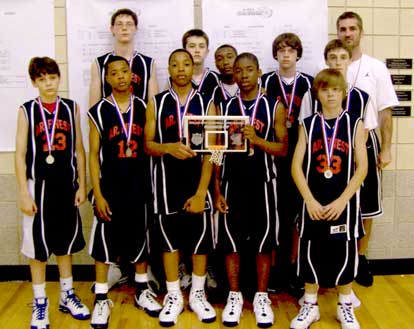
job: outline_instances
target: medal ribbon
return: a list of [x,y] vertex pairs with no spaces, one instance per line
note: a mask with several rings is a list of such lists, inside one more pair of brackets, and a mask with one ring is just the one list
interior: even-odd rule
[[[253,125],[255,117],[257,112],[258,106],[261,96],[261,84],[259,81],[258,89],[258,93],[256,97],[252,113],[250,117],[250,125]],[[242,115],[246,116],[247,115],[246,112],[245,107],[243,103],[239,92],[237,95],[237,96],[239,107],[242,114]]]
[[293,101],[294,103],[294,98],[296,87],[297,78],[297,74],[295,71],[295,76],[294,80],[291,94],[290,99],[290,103],[288,100],[287,94],[283,83],[279,74],[277,74],[277,75],[279,82],[283,95],[285,102],[286,103],[288,107],[287,120],[290,121],[290,116],[292,111]]
[[181,111],[181,106],[179,97],[175,91],[171,88],[170,87],[170,92],[176,102],[176,111],[177,111],[179,134],[180,140],[182,140],[183,136],[183,121],[188,109],[190,103],[195,94],[198,91],[192,88],[188,94],[185,101],[184,106],[183,104],[184,109],[185,110]]
[[39,104],[39,108],[41,113],[42,120],[45,128],[45,132],[49,154],[50,154],[52,150],[52,146],[54,138],[55,132],[56,123],[58,115],[60,98],[58,95],[55,106],[55,110],[53,112],[53,117],[52,126],[50,132],[48,125],[44,111],[45,111],[43,106],[40,97],[37,98]]
[[130,103],[129,110],[130,108],[129,122],[128,130],[127,128],[121,111],[112,93],[111,97],[117,111],[118,116],[120,120],[123,132],[127,140],[127,146],[129,146],[130,141],[132,132],[133,114],[133,97],[134,96],[130,95]]
[[327,155],[328,169],[332,168],[331,167],[331,160],[334,148],[334,145],[337,133],[338,125],[341,114],[336,118],[334,126],[334,131],[333,131],[330,143],[328,143],[328,140],[326,131],[325,120],[323,114],[320,114],[321,121],[321,126],[322,130],[325,149],[326,155]]
[[208,68],[206,68],[200,81],[200,82],[197,87],[197,90],[200,91],[203,85],[204,81],[206,77],[210,71]]

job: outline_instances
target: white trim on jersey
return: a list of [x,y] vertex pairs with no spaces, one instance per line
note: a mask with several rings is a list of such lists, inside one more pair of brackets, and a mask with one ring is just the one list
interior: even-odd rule
[[108,248],[106,243],[105,234],[105,229],[106,225],[101,225],[101,233],[103,248],[105,252],[105,259],[106,259],[105,263],[109,263],[109,253]]
[[159,215],[159,220],[161,231],[171,253],[177,249],[174,249],[169,239],[168,238],[167,234],[166,234],[162,223],[162,219],[166,217],[165,215]]
[[[60,108],[61,110],[66,109],[69,118],[71,133],[71,160],[70,162],[73,174],[72,181],[75,182],[76,180],[77,173],[75,167],[76,169],[75,161],[76,163],[76,159],[73,155],[75,154],[76,141],[76,138],[78,138],[75,133],[74,128],[75,130],[75,126],[73,122],[72,114],[71,110],[69,106],[64,100],[60,99]],[[76,103],[74,103],[73,114],[74,117],[76,115],[75,110],[76,112]],[[52,143],[53,145],[53,140]]]
[[[90,236],[88,250],[89,255],[92,255],[94,242],[94,236],[96,235],[96,231],[98,222],[96,218],[96,216],[94,216],[92,224]],[[91,204],[93,204],[93,200],[90,200]]]
[[[231,243],[233,248],[233,252],[238,252],[237,249],[236,245],[228,227],[227,222],[227,213],[225,213],[224,216],[224,221],[226,232]],[[228,190],[228,181],[225,186],[225,197],[227,200]]]
[[274,196],[275,200],[275,221],[276,219],[275,228],[275,237],[276,245],[279,245],[279,224],[278,207],[278,202],[276,184],[276,178],[274,179],[272,179],[272,183]]
[[356,251],[354,254],[355,255],[354,266],[354,278],[356,277],[358,272],[359,260],[358,245],[357,238],[355,238],[354,241],[355,246],[354,247]]
[[[207,222],[206,215],[206,211],[204,211],[203,214],[203,230],[201,235],[194,249],[193,254],[197,254],[199,247],[202,242],[205,235]],[[210,222],[211,224],[211,221]]]
[[[347,129],[348,141],[351,137],[352,139],[352,147],[348,147],[348,168],[352,168],[353,164],[354,165],[352,160],[353,158],[353,154],[355,141],[354,136],[355,138],[356,131],[355,127],[356,127],[359,121],[359,118],[356,122],[355,126],[353,130],[354,134],[351,134],[351,129],[350,120],[349,116],[346,116]],[[348,200],[346,207],[346,214],[347,214],[346,218],[347,236],[347,240],[351,239],[350,238],[350,234],[351,230],[350,223],[351,220],[350,215],[350,203]],[[351,179],[351,170],[348,170],[347,175],[347,181],[349,185],[349,183]],[[358,221],[359,220],[355,221],[355,222],[357,226]],[[340,115],[339,120],[342,119]]]
[[[146,65],[145,61],[141,55],[137,52],[135,51],[134,55],[133,56],[130,60],[131,60],[131,71],[133,74],[132,68],[133,62],[135,58],[136,57],[138,56],[142,63],[144,68],[144,82],[143,97],[148,98],[144,96],[147,95],[147,87],[148,85],[147,80],[148,74]],[[152,60],[151,62],[151,68],[152,66]]]
[[262,240],[259,246],[258,254],[259,253],[263,252],[262,251],[263,246],[269,233],[270,227],[270,215],[269,202],[268,191],[268,187],[266,182],[264,182],[264,185],[266,210],[267,217],[266,218],[266,230]]
[[46,258],[48,258],[50,254],[46,242],[45,238],[44,223],[44,217],[43,213],[44,207],[44,195],[45,185],[45,181],[43,180],[42,182],[40,203],[40,207],[41,211],[40,214],[41,232],[41,236],[44,246],[46,254]]
[[36,101],[33,101],[31,105],[30,114],[31,118],[30,122],[32,134],[31,138],[31,143],[33,155],[32,154],[33,159],[31,162],[31,169],[32,177],[35,181],[36,177],[35,172],[35,160],[34,160],[36,157],[36,147],[35,128],[34,109],[34,107],[36,103]]
[[[33,233],[33,228],[34,216],[23,215],[23,226],[22,224],[23,231],[23,238],[21,250],[22,254],[32,259],[36,258],[35,257],[35,249],[33,236],[32,231]],[[27,183],[28,190],[33,199],[35,199],[34,186],[34,181],[28,178]]]
[[71,242],[69,245],[67,252],[68,256],[70,254],[72,254],[72,248],[78,234],[79,228],[79,220],[80,214],[79,216],[79,212],[76,208],[76,225],[75,230],[72,241]]
[[319,284],[318,276],[317,275],[312,262],[310,255],[311,246],[311,242],[312,241],[308,240],[307,251],[307,258],[309,265],[310,269],[311,269],[315,279],[315,284]]
[[346,249],[344,262],[342,267],[337,276],[335,281],[335,285],[338,286],[339,282],[340,279],[347,266],[349,259],[349,241],[346,241],[345,246]]

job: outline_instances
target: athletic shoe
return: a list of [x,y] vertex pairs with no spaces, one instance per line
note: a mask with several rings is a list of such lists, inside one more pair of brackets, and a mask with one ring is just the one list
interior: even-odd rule
[[355,278],[355,281],[359,284],[365,287],[368,287],[372,286],[373,282],[373,277],[369,267],[369,263],[365,256],[366,255],[359,255],[359,262],[357,274]]
[[94,308],[92,315],[91,323],[91,327],[97,329],[107,329],[108,327],[109,320],[110,316],[110,308],[114,306],[112,302],[109,298],[104,300],[96,300]]
[[49,329],[48,307],[48,299],[46,298],[34,298],[32,306],[32,310],[31,329]]
[[337,318],[338,320],[341,324],[341,328],[344,329],[360,329],[360,326],[355,316],[353,307],[351,303],[347,304],[344,304],[338,303],[337,312]]
[[177,321],[179,315],[182,313],[184,304],[182,293],[178,290],[179,291],[168,292],[164,298],[163,307],[159,315],[159,322],[161,326],[165,327],[169,327],[175,325]]
[[[356,309],[360,307],[361,306],[361,302],[359,298],[358,298],[353,290],[351,290],[351,302],[354,309]],[[301,306],[305,305],[304,304],[304,299],[305,299],[304,295],[298,300],[298,304]]]
[[267,293],[257,292],[254,297],[253,305],[253,309],[255,314],[256,322],[257,326],[261,328],[267,328],[272,326],[274,322],[274,315],[272,309],[270,300]]
[[149,290],[150,289],[146,289],[141,292],[139,296],[138,297],[135,293],[134,299],[135,305],[136,307],[144,310],[149,316],[154,317],[158,317],[159,314],[162,308],[162,307],[158,302],[156,299],[156,294]]
[[241,292],[238,292],[230,291],[227,299],[227,303],[222,313],[222,322],[225,326],[229,327],[233,327],[238,325],[240,321],[240,317],[242,312],[243,304],[243,298]]
[[292,320],[290,324],[290,329],[306,329],[313,323],[320,320],[320,315],[319,308],[318,304],[315,304],[304,302],[304,304],[301,308],[298,315],[293,319]]
[[180,285],[181,289],[185,290],[189,288],[191,285],[192,281],[192,277],[191,275],[187,273],[186,268],[184,263],[180,263],[179,266],[179,275]]
[[204,289],[199,290],[191,290],[189,298],[189,306],[192,311],[196,313],[199,320],[205,323],[210,323],[216,321],[216,313],[212,305],[207,301]]
[[87,306],[83,304],[74,292],[74,288],[69,290],[63,293],[64,296],[61,295],[59,303],[59,310],[64,313],[70,313],[73,318],[80,320],[85,320],[90,318],[90,312]]
[[[110,264],[110,265],[108,269],[108,290],[110,290],[114,288],[127,282],[128,280],[128,276],[123,274],[118,264]],[[92,293],[95,293],[95,282],[91,285],[91,289]]]

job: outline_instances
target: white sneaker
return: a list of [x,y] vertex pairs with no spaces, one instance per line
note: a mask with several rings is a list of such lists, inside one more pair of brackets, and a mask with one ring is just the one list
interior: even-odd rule
[[317,304],[313,304],[305,302],[304,301],[304,305],[301,308],[298,315],[293,319],[292,320],[290,326],[291,329],[306,329],[313,323],[317,321],[319,321],[320,317],[319,307]]
[[[351,302],[355,310],[361,306],[361,302],[359,298],[358,298],[353,290],[351,290]],[[305,305],[304,304],[304,295],[299,299],[298,304],[301,306]]]
[[191,275],[187,273],[186,268],[184,263],[180,263],[179,266],[178,271],[179,269],[179,275],[180,285],[181,289],[185,290],[191,286],[192,281],[192,277]]
[[92,328],[107,329],[110,316],[110,308],[114,306],[112,302],[109,298],[104,300],[97,300],[95,304],[94,309],[92,314],[91,325]]
[[135,305],[135,306],[139,308],[144,310],[149,316],[154,317],[158,317],[159,314],[162,309],[162,307],[158,302],[156,299],[157,295],[148,289],[144,289],[138,297],[136,293],[134,297]]
[[182,294],[180,290],[176,291],[167,293],[164,299],[163,305],[164,305],[159,315],[159,322],[161,326],[165,327],[169,327],[175,325],[179,316],[183,310],[184,303]]
[[344,304],[338,303],[337,312],[337,318],[338,320],[341,324],[341,328],[344,329],[360,329],[360,326],[355,316],[353,307],[351,303],[347,304]]
[[254,297],[253,305],[253,309],[255,314],[256,322],[257,326],[261,328],[267,328],[272,326],[274,322],[274,314],[272,310],[271,303],[270,299],[268,298],[268,294],[264,292],[257,292]]
[[85,320],[90,318],[90,312],[87,306],[83,304],[74,292],[74,289],[71,289],[62,293],[60,298],[59,305],[59,310],[64,313],[70,313],[73,318],[80,320]]
[[48,307],[48,299],[46,298],[36,298],[33,300],[32,309],[31,329],[49,329]]
[[227,303],[222,313],[222,323],[226,326],[231,327],[236,326],[239,324],[243,306],[243,298],[241,292],[238,292],[230,291],[228,296]]
[[204,289],[199,290],[191,290],[189,298],[189,305],[192,311],[196,313],[199,320],[205,323],[210,323],[216,321],[216,313],[212,305],[207,301]]
[[[114,288],[119,285],[121,285],[127,282],[128,280],[128,276],[123,274],[118,264],[110,264],[109,268],[108,269],[108,290],[110,290]],[[92,293],[95,293],[95,282],[91,285],[91,289]]]

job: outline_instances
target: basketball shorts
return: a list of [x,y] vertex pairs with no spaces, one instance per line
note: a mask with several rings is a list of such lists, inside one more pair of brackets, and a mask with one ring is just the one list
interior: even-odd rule
[[24,215],[23,220],[23,238],[21,252],[27,257],[41,261],[47,261],[51,254],[58,256],[70,255],[82,250],[85,246],[85,242],[83,236],[81,218],[78,209],[75,205],[75,196],[78,186],[72,182],[45,180],[36,181],[28,180],[28,187],[38,209],[37,213],[33,216]]
[[89,244],[89,254],[96,260],[108,264],[117,262],[121,259],[126,262],[136,263],[146,261],[148,252],[147,233],[148,210],[146,203],[136,202],[111,202],[111,200],[107,200],[112,213],[111,217],[111,221],[102,221],[94,210],[94,215]]
[[241,183],[231,184],[231,182],[225,182],[222,188],[222,192],[227,202],[229,208],[227,214],[220,214],[218,238],[218,248],[222,250],[226,253],[240,252],[247,243],[257,253],[268,253],[275,249],[278,244],[278,233],[279,227],[277,210],[276,191],[276,180],[275,178],[268,182],[263,181],[250,185]]
[[378,155],[380,151],[380,145],[377,137],[375,131],[370,131],[370,135],[367,142],[368,170],[367,175],[362,185],[360,194],[361,202],[360,200],[362,218],[373,218],[381,216],[383,214],[382,193],[382,172],[377,166]]
[[163,251],[172,252],[177,250],[181,250],[193,254],[207,254],[213,250],[213,230],[212,225],[213,221],[210,211],[205,211],[200,214],[193,214],[182,212],[167,215],[163,214],[158,214],[158,225],[160,241]]
[[317,284],[326,288],[331,288],[340,285],[344,285],[352,282],[355,277],[358,264],[357,239],[345,240],[328,240],[322,239],[308,240],[300,238],[298,248],[298,275],[307,283]]

